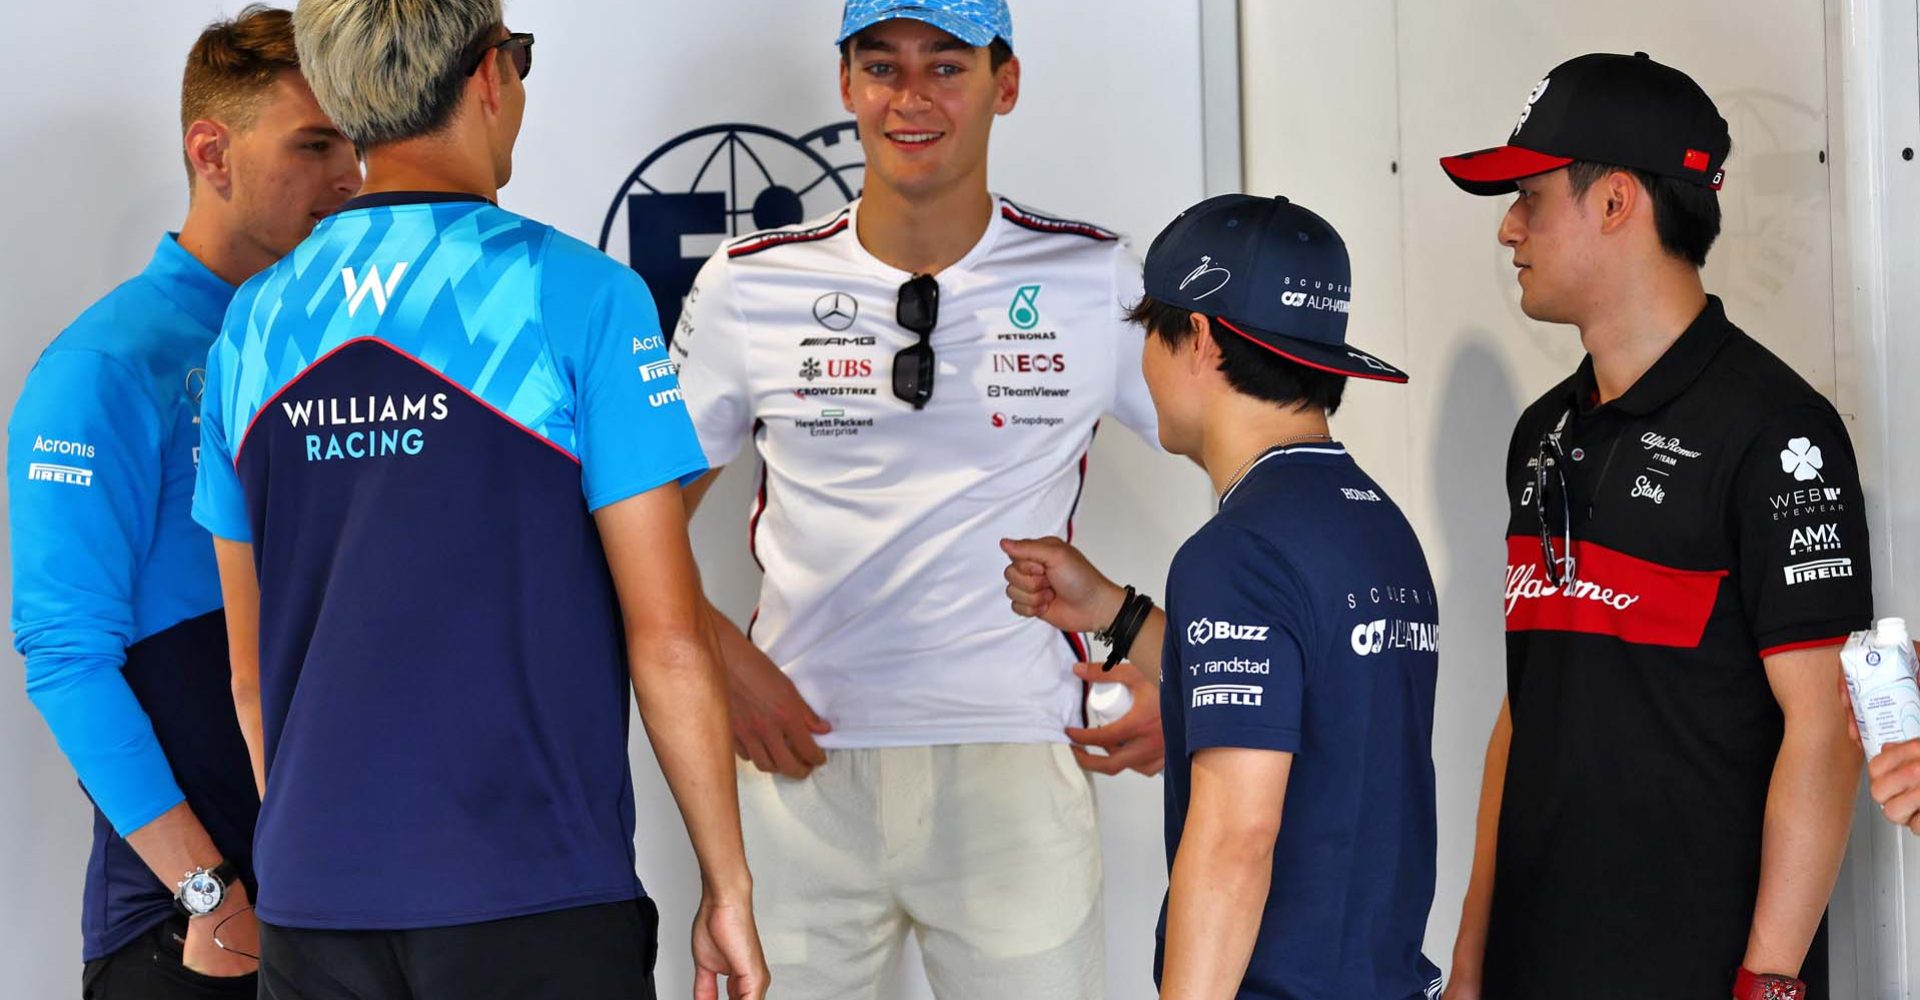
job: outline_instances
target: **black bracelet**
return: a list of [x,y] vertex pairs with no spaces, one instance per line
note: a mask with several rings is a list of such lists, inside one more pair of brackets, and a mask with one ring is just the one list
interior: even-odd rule
[[1103,665],[1103,672],[1109,671],[1129,654],[1132,645],[1148,618],[1154,606],[1152,599],[1146,595],[1137,593],[1129,586],[1120,611],[1102,638],[1110,644],[1110,652]]
[[1103,643],[1111,645],[1126,617],[1129,609],[1136,595],[1136,591],[1133,586],[1129,585],[1124,588],[1123,601],[1114,619],[1106,628],[1095,633],[1095,637]]

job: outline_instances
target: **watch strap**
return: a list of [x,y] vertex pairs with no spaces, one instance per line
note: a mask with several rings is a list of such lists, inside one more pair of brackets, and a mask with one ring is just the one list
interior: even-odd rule
[[1755,973],[1743,967],[1737,973],[1732,995],[1735,1000],[1805,1000],[1807,988],[1804,982],[1794,977],[1776,974]]

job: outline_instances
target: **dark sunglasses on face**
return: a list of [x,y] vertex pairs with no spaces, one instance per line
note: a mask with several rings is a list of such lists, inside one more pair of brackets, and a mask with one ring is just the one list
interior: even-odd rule
[[487,58],[496,51],[503,51],[508,54],[519,79],[524,82],[530,74],[533,62],[532,50],[535,39],[534,34],[516,32],[499,41],[483,45],[477,54],[472,57],[466,70],[467,77],[475,74]]
[[938,321],[939,284],[933,275],[917,274],[899,288],[895,320],[902,327],[918,335],[918,342],[896,354],[892,375],[893,391],[896,397],[911,404],[915,410],[924,409],[933,392],[935,372],[935,357],[929,338]]

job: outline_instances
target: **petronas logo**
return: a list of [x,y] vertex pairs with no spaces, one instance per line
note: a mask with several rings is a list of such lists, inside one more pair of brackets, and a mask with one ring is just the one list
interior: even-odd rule
[[1015,327],[1021,330],[1031,330],[1039,324],[1041,317],[1037,304],[1037,298],[1042,288],[1039,284],[1021,286],[1017,291],[1009,310],[1009,319]]

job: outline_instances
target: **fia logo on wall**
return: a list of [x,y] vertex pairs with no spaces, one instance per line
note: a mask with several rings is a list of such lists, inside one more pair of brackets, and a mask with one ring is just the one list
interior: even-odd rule
[[662,330],[675,331],[685,299],[701,266],[726,241],[759,230],[791,225],[834,211],[856,198],[864,181],[864,160],[853,122],[836,123],[796,136],[762,125],[732,123],[705,126],[670,139],[643,158],[620,185],[603,222],[598,245],[602,251],[625,261],[646,280],[660,313]]

